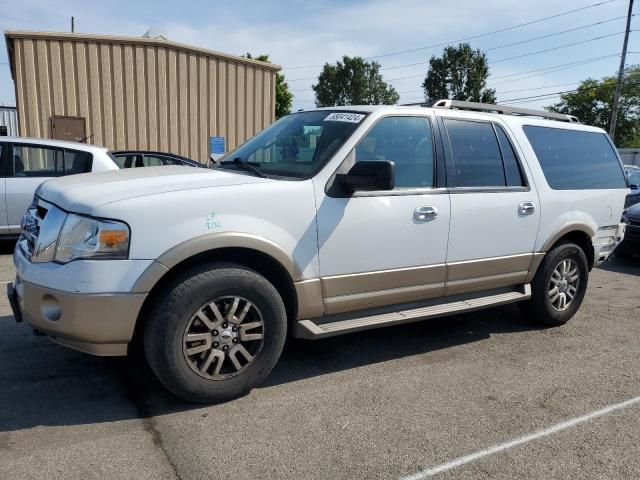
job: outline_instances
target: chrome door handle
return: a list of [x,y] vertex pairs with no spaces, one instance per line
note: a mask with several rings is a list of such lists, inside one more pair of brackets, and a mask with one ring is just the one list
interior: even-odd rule
[[535,211],[535,204],[532,202],[523,202],[519,204],[519,206],[518,211],[519,215],[524,216],[533,214]]
[[425,206],[423,207],[419,207],[414,210],[414,219],[419,222],[429,221],[434,219],[438,216],[438,211],[437,207],[431,206]]

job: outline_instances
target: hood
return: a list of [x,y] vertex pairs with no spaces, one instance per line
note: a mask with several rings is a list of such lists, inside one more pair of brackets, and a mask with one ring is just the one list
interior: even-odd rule
[[149,167],[125,169],[96,173],[81,174],[53,179],[45,182],[38,187],[36,193],[39,197],[68,211],[89,214],[97,207],[110,203],[136,197],[183,190],[269,182],[268,179],[230,171],[216,170],[183,166]]

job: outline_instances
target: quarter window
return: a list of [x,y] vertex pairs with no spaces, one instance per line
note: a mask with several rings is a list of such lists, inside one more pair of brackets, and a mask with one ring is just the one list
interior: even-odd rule
[[535,152],[549,186],[553,189],[561,190],[578,189],[602,189],[627,188],[622,168],[615,151],[605,133],[536,126],[527,125],[523,127],[525,133]]
[[505,176],[502,158],[497,138],[491,123],[469,121],[449,119],[444,120],[450,141],[453,160],[454,180],[454,187],[502,187],[506,186]]
[[399,188],[415,188],[434,187],[434,161],[432,136],[430,122],[426,117],[405,117],[393,116],[381,119],[367,134],[355,148],[355,161],[382,161],[386,160],[395,162],[395,185]]

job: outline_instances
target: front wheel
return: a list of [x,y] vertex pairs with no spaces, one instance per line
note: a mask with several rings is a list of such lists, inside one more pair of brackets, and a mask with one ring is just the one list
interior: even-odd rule
[[532,282],[532,298],[522,306],[526,314],[534,320],[545,325],[556,326],[563,325],[573,317],[579,308],[586,292],[588,281],[588,265],[585,253],[579,246],[573,243],[568,242],[559,244],[547,253],[538,270]]
[[230,264],[211,264],[195,268],[183,273],[169,284],[158,296],[145,325],[144,342],[146,356],[154,373],[169,390],[185,400],[197,402],[212,402],[228,400],[242,395],[261,382],[270,372],[277,362],[285,342],[287,321],[284,303],[274,286],[259,274],[242,266]]

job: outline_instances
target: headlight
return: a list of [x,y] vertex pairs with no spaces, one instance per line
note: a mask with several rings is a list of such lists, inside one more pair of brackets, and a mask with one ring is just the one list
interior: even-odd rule
[[128,256],[130,233],[128,226],[120,222],[97,219],[73,214],[69,214],[66,219],[59,235],[55,253],[55,262],[66,263],[78,259],[126,259]]

